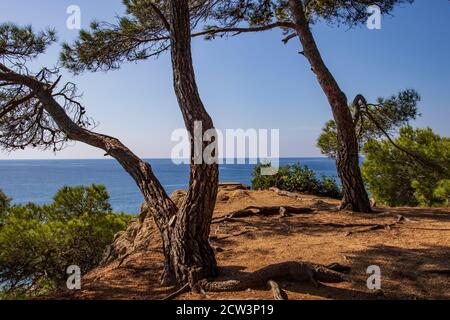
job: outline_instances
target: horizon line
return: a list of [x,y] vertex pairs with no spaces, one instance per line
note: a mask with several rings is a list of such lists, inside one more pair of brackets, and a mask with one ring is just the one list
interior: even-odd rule
[[[49,158],[29,158],[31,159],[23,158],[24,159],[18,158],[4,159],[0,159],[0,161],[60,161],[64,160],[65,161],[88,160],[112,160],[116,161],[116,159],[109,157],[101,157],[103,158],[97,157],[99,158],[53,158],[55,159]],[[283,156],[278,159],[295,159],[304,158],[304,159],[311,158],[331,159],[326,156]],[[143,160],[173,160],[172,158],[168,157],[142,157]],[[256,158],[251,158],[245,157],[247,158],[223,158],[223,160],[243,160],[241,159],[249,160],[253,160]],[[188,160],[188,158],[182,159],[174,159],[176,160]]]

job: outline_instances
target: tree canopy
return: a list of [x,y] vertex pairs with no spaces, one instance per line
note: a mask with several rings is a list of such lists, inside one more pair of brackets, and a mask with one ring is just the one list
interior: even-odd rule
[[[414,89],[409,89],[387,98],[378,98],[375,104],[354,105],[349,106],[353,115],[354,115],[358,141],[361,150],[365,143],[370,139],[378,139],[394,133],[400,128],[421,115],[418,111],[417,105],[420,100],[420,96]],[[337,148],[337,139],[336,124],[334,120],[330,120],[325,125],[318,139],[317,144],[323,154],[333,158],[336,158]]]
[[431,128],[421,129],[413,129],[410,125],[400,129],[399,137],[394,140],[395,144],[440,165],[447,170],[445,174],[423,165],[414,160],[387,140],[369,139],[364,148],[365,159],[362,170],[365,181],[370,191],[378,201],[393,206],[437,206],[448,205],[449,196],[450,162],[450,138],[442,137],[434,133]]
[[[344,24],[348,26],[352,26],[366,22],[370,14],[367,10],[368,6],[375,5],[379,7],[381,14],[390,14],[396,6],[414,2],[414,0],[304,0],[300,2],[304,7],[310,21],[312,23],[322,20],[328,23],[337,24]],[[283,0],[232,0],[230,1],[216,1],[210,16],[218,20],[225,26],[235,26],[241,22],[245,22],[253,26],[268,25],[276,21],[287,22],[292,20],[289,8],[289,1]]]
[[[168,31],[168,25],[164,21],[168,8],[168,1],[132,0],[123,0],[126,10],[125,15],[119,17],[115,23],[98,21],[92,22],[89,30],[80,31],[79,38],[73,44],[65,43],[61,55],[61,60],[64,66],[76,73],[87,71],[102,71],[120,68],[121,63],[142,60],[158,56],[170,48],[170,35]],[[287,0],[191,0],[189,1],[192,35],[194,37],[202,36],[210,40],[216,36],[230,33],[235,34],[246,32],[257,32],[275,28],[282,28],[287,33],[294,28]],[[369,15],[367,9],[368,5],[379,5],[382,14],[390,14],[397,5],[411,3],[415,0],[386,0],[382,1],[362,0],[315,0],[313,1],[304,1],[311,23],[316,22],[321,19],[329,23],[345,24],[351,26],[365,22]]]
[[5,195],[0,189],[0,213],[3,212],[10,207],[11,201],[12,200]]
[[59,127],[45,109],[42,102],[37,95],[38,91],[37,84],[45,86],[55,100],[59,101],[68,115],[81,127],[88,127],[94,123],[86,117],[85,108],[77,101],[78,95],[76,87],[73,83],[59,84],[60,77],[58,68],[43,68],[37,71],[30,70],[29,63],[34,59],[45,52],[47,48],[57,40],[54,30],[35,32],[31,26],[20,27],[13,24],[0,24],[0,148],[9,151],[30,147],[57,151],[63,148],[68,140],[66,135]]
[[0,57],[4,62],[7,61],[18,64],[21,62],[25,62],[30,60],[45,52],[48,46],[56,41],[56,34],[54,30],[50,29],[44,31],[36,32],[33,29],[30,25],[24,27],[20,27],[11,23],[0,24]]
[[[131,0],[123,0],[126,10],[125,15],[119,17],[115,23],[96,21],[92,22],[89,30],[81,30],[78,39],[72,44],[64,43],[61,58],[63,65],[74,73],[80,73],[84,71],[105,71],[119,68],[122,62],[131,62],[156,57],[170,49],[170,27],[168,19],[169,13],[169,1]],[[189,1],[190,21],[192,29],[197,28],[208,16],[216,1],[195,0]]]

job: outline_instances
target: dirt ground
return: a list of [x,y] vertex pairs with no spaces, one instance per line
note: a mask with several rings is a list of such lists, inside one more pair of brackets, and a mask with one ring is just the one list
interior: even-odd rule
[[[299,260],[327,265],[337,263],[351,267],[351,277],[354,283],[322,284],[317,288],[309,283],[278,282],[291,300],[332,299],[450,299],[450,209],[402,208],[377,208],[374,215],[336,211],[338,201],[299,194],[295,197],[285,196],[269,191],[234,190],[230,191],[222,189],[219,194],[214,218],[225,216],[236,210],[240,210],[250,206],[286,206],[315,209],[312,213],[294,214],[287,217],[273,216],[251,216],[213,225],[211,231],[211,243],[217,250],[216,257],[221,270],[220,279],[238,279],[243,275],[268,265],[282,262]],[[163,257],[156,230],[151,247],[145,252],[139,252],[127,257],[120,266],[118,261],[92,271],[82,279],[83,290],[74,294],[64,293],[58,294],[57,298],[80,299],[161,299],[173,292],[174,288],[164,288],[159,285]],[[271,291],[263,287],[239,292],[197,294],[187,292],[176,299],[273,299]],[[365,284],[368,277],[367,268],[375,264],[381,268],[381,291],[370,291]],[[369,229],[371,225],[385,225],[395,223],[399,214],[405,217],[404,221],[391,227],[358,233]]]

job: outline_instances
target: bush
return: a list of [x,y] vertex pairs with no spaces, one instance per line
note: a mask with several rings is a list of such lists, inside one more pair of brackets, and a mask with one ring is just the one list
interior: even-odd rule
[[90,215],[94,215],[98,213],[112,212],[112,208],[109,202],[109,195],[106,189],[103,185],[95,185],[95,184],[89,187],[80,186],[74,187],[64,187],[55,194],[52,207],[56,219],[63,220],[69,219],[75,216]]
[[10,203],[11,199],[9,199],[0,189],[0,213],[5,211],[6,209],[10,207]]
[[261,175],[261,168],[271,166],[268,164],[260,164],[255,167],[253,173],[252,188],[256,190],[265,190],[274,187],[284,190],[294,192],[299,192],[313,195],[324,196],[338,199],[342,198],[342,193],[336,179],[324,176],[320,179],[318,179],[316,173],[306,166],[302,167],[300,164],[281,166],[276,174],[267,176]]
[[16,298],[40,295],[65,284],[67,277],[66,268],[71,265],[78,265],[84,274],[98,265],[102,258],[106,248],[113,240],[115,233],[125,229],[132,216],[122,214],[112,213],[111,207],[108,201],[109,197],[104,186],[93,185],[89,187],[66,187],[59,191],[55,197],[53,203],[47,206],[38,206],[33,204],[9,207],[3,215],[3,225],[0,229],[0,286],[3,290],[3,298]]
[[343,195],[341,188],[337,182],[335,178],[328,177],[323,175],[321,183],[321,189],[320,194],[327,197],[337,199],[342,199]]
[[[399,146],[425,159],[430,165],[422,164],[416,161],[388,141],[369,140],[364,147],[365,160],[362,169],[363,175],[370,191],[377,201],[392,206],[439,206],[448,205],[449,189],[448,180],[450,176],[450,139],[437,135],[430,129],[416,129],[409,126],[400,129],[400,135],[394,142]],[[432,166],[443,168],[437,171]]]

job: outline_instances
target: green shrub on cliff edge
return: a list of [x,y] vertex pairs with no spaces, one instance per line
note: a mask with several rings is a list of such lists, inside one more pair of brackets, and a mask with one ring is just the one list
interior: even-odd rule
[[6,210],[10,205],[10,200],[0,189],[0,214]]
[[66,270],[69,265],[78,265],[84,274],[98,265],[102,258],[107,245],[111,244],[116,233],[125,229],[131,217],[124,214],[113,213],[109,201],[109,196],[104,186],[93,185],[88,187],[65,187],[58,192],[50,205],[42,206],[31,204],[20,206],[10,206],[7,197],[0,193],[0,205],[5,204],[3,211],[0,207],[0,298],[6,299],[13,298],[22,298],[44,294],[53,289],[65,285],[67,277]]
[[342,192],[338,184],[334,178],[323,176],[320,180],[314,171],[305,166],[303,167],[299,164],[283,166],[279,168],[278,172],[274,175],[262,175],[260,170],[264,167],[268,167],[270,164],[258,164],[254,169],[253,173],[252,188],[256,190],[265,190],[274,187],[284,190],[293,192],[297,192],[339,199],[342,198]]

